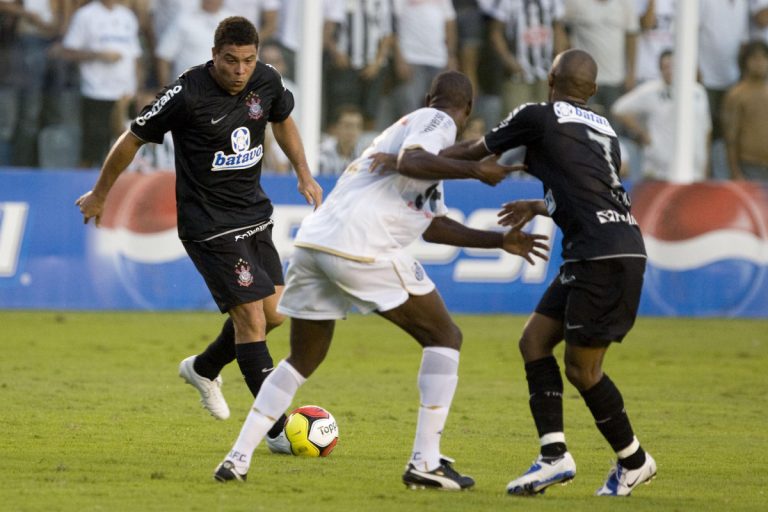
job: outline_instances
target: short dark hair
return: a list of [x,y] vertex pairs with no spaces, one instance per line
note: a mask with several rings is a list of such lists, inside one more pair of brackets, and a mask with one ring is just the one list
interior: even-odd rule
[[460,72],[452,70],[440,72],[433,80],[429,92],[432,101],[437,101],[441,102],[447,106],[461,108],[472,104],[473,96],[472,84],[466,75]]
[[226,45],[244,46],[255,45],[258,49],[259,43],[259,35],[254,25],[246,18],[239,16],[233,16],[226,18],[220,22],[216,29],[214,37],[214,49],[219,50]]
[[758,40],[751,40],[740,49],[738,61],[742,75],[746,72],[746,61],[755,54],[762,53],[768,56],[768,45],[762,40],[756,39]]

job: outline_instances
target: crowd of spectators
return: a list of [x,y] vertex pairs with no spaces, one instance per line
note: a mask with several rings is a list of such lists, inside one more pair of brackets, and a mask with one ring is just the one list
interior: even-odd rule
[[[611,120],[620,131],[630,175],[636,179],[668,179],[674,147],[672,73],[677,0],[320,0],[323,13],[323,55],[322,140],[317,173],[324,175],[339,174],[361,152],[371,135],[420,105],[433,77],[443,69],[460,69],[468,75],[476,88],[474,127],[493,127],[519,104],[547,100],[547,71],[554,55],[571,46],[589,51],[599,64],[598,91],[590,107]],[[214,29],[222,18],[241,14],[254,22],[261,35],[260,58],[280,70],[288,87],[295,90],[295,62],[300,43],[301,0],[0,0],[0,166],[98,168],[113,140],[142,106],[186,68],[209,60]],[[768,127],[768,85],[768,0],[699,0],[699,80],[694,99],[695,179],[768,179],[768,146],[763,143]],[[167,147],[145,150],[133,167],[141,170],[171,166],[172,150]],[[280,151],[267,149],[265,169],[279,173],[290,172],[290,165]]]

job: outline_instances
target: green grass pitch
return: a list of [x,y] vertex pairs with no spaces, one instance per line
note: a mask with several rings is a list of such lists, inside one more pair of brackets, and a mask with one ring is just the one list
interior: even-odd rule
[[[324,460],[272,455],[260,444],[245,484],[213,482],[212,472],[234,442],[252,400],[234,363],[224,370],[224,391],[234,414],[227,422],[214,421],[199,405],[196,391],[177,377],[178,361],[201,350],[218,330],[222,318],[215,313],[97,313],[0,312],[0,511],[427,511],[702,511],[765,510],[768,497],[768,426],[765,411],[768,400],[768,321],[640,318],[625,342],[609,350],[604,368],[622,390],[637,436],[658,461],[658,478],[626,499],[594,498],[613,458],[576,391],[567,382],[564,400],[567,439],[578,466],[577,478],[567,487],[555,487],[532,499],[505,496],[505,483],[526,469],[535,457],[538,445],[527,402],[527,389],[516,343],[525,319],[517,316],[456,316],[464,335],[459,386],[442,442],[443,452],[457,459],[456,468],[476,478],[476,489],[461,493],[407,490],[399,480],[410,452],[418,402],[416,375],[421,353],[415,342],[380,318],[354,316],[337,324],[336,337],[326,362],[299,392],[294,405],[319,404],[333,412],[340,426],[340,441],[334,453]],[[276,361],[286,355],[288,330],[286,325],[270,335],[270,347]]]

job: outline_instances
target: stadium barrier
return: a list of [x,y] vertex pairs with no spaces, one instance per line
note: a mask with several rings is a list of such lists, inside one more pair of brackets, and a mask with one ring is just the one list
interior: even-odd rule
[[[164,310],[215,309],[212,299],[177,238],[173,173],[123,174],[110,195],[101,228],[85,226],[73,201],[96,181],[97,172],[64,170],[52,172],[0,168],[0,307],[7,309]],[[768,317],[768,188],[748,183],[712,182],[684,186],[645,181],[632,189],[635,216],[643,229],[650,256],[640,314],[670,316]],[[533,265],[498,250],[463,249],[420,242],[412,247],[453,312],[529,314],[560,266],[560,234],[549,218],[537,218],[529,229],[550,236],[553,249],[550,261]],[[496,228],[496,213],[503,202],[515,199],[542,197],[541,185],[535,180],[510,179],[493,188],[472,181],[446,182],[446,201],[454,218],[477,228]],[[261,182],[275,204],[274,240],[284,261],[291,257],[293,236],[302,218],[312,210],[297,192],[293,177],[265,176]],[[327,194],[333,187],[334,179],[320,180]]]

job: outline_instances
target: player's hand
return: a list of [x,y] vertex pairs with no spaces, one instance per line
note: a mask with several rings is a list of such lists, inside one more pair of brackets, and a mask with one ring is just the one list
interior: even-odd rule
[[549,239],[546,235],[532,234],[526,233],[517,229],[511,229],[503,235],[502,249],[509,253],[523,257],[530,265],[535,265],[533,255],[547,262],[548,259],[549,246],[542,241]]
[[376,172],[383,174],[397,172],[397,155],[388,153],[379,152],[371,156],[371,163],[369,167],[369,172],[373,173]]
[[525,171],[527,167],[524,165],[519,164],[511,165],[502,165],[498,163],[498,155],[492,155],[485,158],[479,162],[478,174],[477,178],[481,181],[491,186],[495,186],[506,178],[511,172],[520,171]]
[[304,197],[308,204],[314,205],[314,211],[322,204],[323,198],[323,189],[319,184],[311,175],[303,179],[299,179],[298,184],[298,191]]
[[540,200],[518,200],[510,202],[504,204],[501,211],[498,212],[497,217],[499,217],[498,224],[504,226],[514,229],[520,229],[538,214],[540,214]]
[[99,226],[104,207],[104,199],[94,194],[93,191],[88,191],[74,202],[78,206],[83,218],[84,224],[87,224],[91,218],[95,218],[95,226]]

